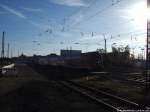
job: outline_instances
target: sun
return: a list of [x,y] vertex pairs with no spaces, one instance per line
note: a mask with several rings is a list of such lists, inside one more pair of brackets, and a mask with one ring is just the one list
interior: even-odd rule
[[145,26],[148,18],[149,20],[150,18],[150,10],[147,9],[147,3],[143,1],[144,2],[140,2],[133,5],[128,9],[128,14],[130,18],[132,18],[134,24],[138,26]]

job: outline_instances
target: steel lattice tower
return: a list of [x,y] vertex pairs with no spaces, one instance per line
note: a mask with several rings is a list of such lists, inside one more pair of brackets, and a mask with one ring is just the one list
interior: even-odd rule
[[[146,57],[146,102],[145,102],[149,107],[150,105],[150,18],[147,18],[147,42]],[[147,9],[150,10],[150,0],[147,0]]]

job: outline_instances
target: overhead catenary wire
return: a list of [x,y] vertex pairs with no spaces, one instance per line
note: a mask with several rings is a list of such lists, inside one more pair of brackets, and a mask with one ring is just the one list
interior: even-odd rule
[[[96,3],[97,3],[97,0],[91,0],[91,1],[88,5],[88,6],[81,7],[78,9],[74,11],[68,16],[64,17],[63,21],[64,19],[65,21],[64,23],[64,20],[62,26],[63,28],[61,29],[64,29],[60,31],[64,31],[66,24],[67,23],[66,20],[68,20],[73,16],[81,12],[82,13],[90,9],[90,7]],[[71,22],[74,23],[74,21]],[[67,25],[68,27],[70,26],[68,25]]]
[[91,0],[91,1],[88,5],[88,6],[83,7],[85,8],[81,7],[77,10],[76,10],[69,15],[69,17],[65,17],[65,18],[69,18],[75,14],[80,13],[78,12],[82,12],[83,14],[83,12],[89,10],[87,9],[91,9],[89,8],[97,2],[97,0]]
[[[125,36],[132,35],[137,36],[141,35],[145,35],[147,33],[143,32],[142,33],[139,31],[143,31],[145,29],[139,29],[141,30],[131,31],[133,32],[120,33],[113,36],[114,35],[110,35],[109,37],[105,35],[106,39],[110,41],[112,41],[114,38],[116,41],[116,38]],[[102,39],[98,41],[99,43],[104,42],[104,41],[103,37]],[[100,35],[95,35],[98,36],[103,36],[103,34],[98,34]],[[120,40],[121,38],[118,39]],[[77,43],[79,42],[74,42]],[[137,32],[138,32],[138,33],[137,34]],[[130,36],[129,37],[130,39]],[[136,37],[136,39],[137,39],[137,38]]]
[[[106,38],[111,40],[116,39],[120,37],[132,34],[133,32],[131,33],[130,31],[129,34],[116,34],[116,35],[110,35],[110,37]],[[89,35],[91,35],[91,37],[94,37],[94,36],[99,36],[99,35],[96,35],[96,33],[94,32],[93,31],[89,32]],[[83,23],[89,20],[90,19],[93,18],[92,16],[89,19],[87,18],[87,20],[85,19],[85,20],[83,20]],[[102,11],[102,12],[99,13],[100,14],[103,13],[105,10]],[[83,32],[82,33],[85,36],[85,33]],[[137,36],[138,34],[137,32],[135,32]],[[112,6],[114,6],[114,4],[111,4]],[[79,22],[77,24],[80,24]],[[102,41],[104,41],[103,39]],[[102,34],[99,34],[102,35]],[[81,24],[83,24],[81,23]],[[93,3],[94,3],[94,2]],[[97,14],[98,15],[98,14]],[[86,21],[85,21],[86,20]],[[81,33],[81,32],[80,32]],[[135,34],[134,35],[135,35]]]
[[90,16],[85,19],[84,19],[79,22],[78,22],[72,26],[80,25],[86,22],[92,18],[106,11],[107,10],[108,10],[115,5],[116,5],[122,1],[123,0],[118,0],[120,1],[114,2],[114,3],[107,6],[100,10],[94,14]]
[[[89,18],[84,19],[81,21],[75,24],[74,26],[80,24],[78,25],[82,24],[83,21],[83,23],[92,18],[92,17],[97,15],[103,12],[103,10],[104,12],[106,8],[107,11],[107,7],[105,7],[104,9],[99,11],[95,14],[92,16],[87,17]],[[110,6],[111,7],[117,4],[123,0],[117,0],[113,2],[112,0],[112,4],[108,6],[109,7]],[[81,36],[84,36],[86,34],[88,33],[86,33],[83,31],[82,31],[79,29]],[[92,38],[93,36],[93,32],[95,36],[95,32],[91,31]],[[71,28],[70,26],[70,29],[73,29],[73,27]],[[126,23],[125,21],[124,23]],[[110,29],[112,29],[111,27]],[[129,21],[128,20],[128,22],[129,22]],[[121,25],[122,25],[122,24],[121,23]],[[108,29],[108,28],[107,27],[107,29]]]
[[[119,3],[119,2],[121,2],[121,0],[116,0],[116,1],[112,2],[112,4],[99,11],[93,15],[88,17],[88,18],[85,19],[85,20],[83,20],[83,22],[86,22],[88,20],[93,17],[92,16],[95,16],[103,12],[103,11],[110,9],[109,7],[111,7]],[[84,9],[81,10],[81,9],[77,11],[82,11],[82,10],[89,9],[92,5],[95,4],[95,0],[93,0],[90,4],[90,5]],[[62,32],[65,31],[65,24],[66,24],[66,19],[65,19],[64,25],[61,30]],[[82,22],[82,21],[78,22],[77,24],[80,24],[80,22]],[[72,13],[72,15],[75,13]],[[84,35],[84,32],[82,33]],[[93,32],[92,32],[92,35],[93,35]],[[83,24],[81,23],[81,24]],[[80,32],[81,33],[81,32]],[[53,36],[54,36],[54,35]]]

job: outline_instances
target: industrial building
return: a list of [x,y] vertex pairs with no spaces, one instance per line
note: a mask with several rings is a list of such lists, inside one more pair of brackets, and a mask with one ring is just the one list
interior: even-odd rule
[[79,55],[83,52],[80,50],[61,50],[60,53],[61,56],[63,57],[72,56]]

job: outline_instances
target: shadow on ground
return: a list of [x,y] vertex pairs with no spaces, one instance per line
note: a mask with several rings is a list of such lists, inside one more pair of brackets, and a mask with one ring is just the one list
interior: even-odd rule
[[66,67],[58,66],[43,65],[39,65],[33,64],[35,65],[28,65],[37,72],[41,74],[42,75],[44,75],[47,79],[52,80],[69,80],[82,77],[85,76],[86,76],[93,70],[85,69],[78,69]]
[[62,96],[61,97],[62,92],[61,89],[56,88],[52,83],[44,81],[45,82],[40,81],[36,81],[34,82],[28,83],[27,85],[20,88],[19,88],[7,93],[8,94],[2,95],[0,97],[0,111],[3,112],[70,112],[70,110],[69,108],[65,108],[69,103],[70,102],[65,102],[65,99],[61,98]]

